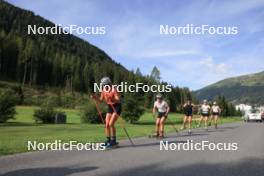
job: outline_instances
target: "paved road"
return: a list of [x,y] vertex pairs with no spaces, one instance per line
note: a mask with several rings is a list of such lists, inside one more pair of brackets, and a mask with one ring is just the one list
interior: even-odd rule
[[130,147],[128,141],[120,141],[120,148],[115,150],[95,152],[81,151],[74,151],[68,152],[64,151],[54,152],[49,151],[28,153],[6,156],[0,158],[0,175],[9,176],[17,175],[26,176],[64,176],[68,175],[75,176],[91,176],[95,175],[99,176],[134,175],[138,176],[143,175],[161,176],[166,175],[189,176],[264,176],[264,123],[244,123],[240,122],[222,125],[218,130],[211,129],[207,132],[202,129],[195,129],[193,136],[188,136],[185,132],[181,132],[180,136],[173,134],[169,135],[164,141],[169,141],[170,144],[186,143],[188,139],[195,142],[208,141],[215,143],[238,143],[238,151],[175,151],[160,151],[160,142],[154,139],[141,138],[135,139],[136,147]]

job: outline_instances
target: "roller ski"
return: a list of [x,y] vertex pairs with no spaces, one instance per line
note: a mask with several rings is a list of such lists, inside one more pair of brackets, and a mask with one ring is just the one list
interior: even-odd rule
[[156,134],[152,134],[148,135],[148,138],[156,138],[160,137]]
[[189,136],[190,134],[191,136],[192,132],[189,128],[188,133]]
[[155,134],[151,134],[147,136],[149,137],[147,138],[153,138],[160,139],[164,139],[166,137],[163,135]]
[[114,149],[119,147],[119,143],[117,142],[109,142],[111,143],[107,143],[106,147],[105,145],[107,151],[108,150]]

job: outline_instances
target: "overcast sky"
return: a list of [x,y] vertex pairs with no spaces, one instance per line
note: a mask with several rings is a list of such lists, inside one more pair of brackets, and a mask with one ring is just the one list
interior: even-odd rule
[[[144,74],[149,74],[154,65],[160,69],[162,79],[176,85],[188,87],[195,90],[225,78],[238,75],[257,72],[264,70],[264,0],[252,0],[248,1],[244,0],[188,0],[184,1],[144,0],[135,0],[131,1],[117,0],[77,0],[73,1],[67,0],[7,0],[12,4],[32,11],[36,14],[41,16],[53,22],[64,26],[73,24],[81,26],[106,26],[106,35],[88,35],[84,34],[79,36],[102,49],[112,58],[123,65],[130,70],[135,69],[139,67]],[[165,36],[160,34],[160,24],[166,24],[176,26],[185,26],[186,24],[220,26],[237,26],[239,31],[238,35],[173,35]]]

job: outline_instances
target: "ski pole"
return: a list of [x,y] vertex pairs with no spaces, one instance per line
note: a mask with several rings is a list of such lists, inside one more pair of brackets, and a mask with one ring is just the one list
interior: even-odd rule
[[178,133],[179,133],[178,129],[177,129],[170,119],[167,117],[167,118],[169,122],[172,126],[177,134]]
[[[155,114],[152,114],[153,119],[154,121],[155,126],[156,125],[156,121]],[[152,135],[158,132],[155,130],[153,130],[153,134],[151,133],[152,134],[148,136],[151,137],[155,135]]]
[[[173,121],[169,121],[171,120],[167,117],[168,120],[171,125],[177,134],[178,133],[179,133],[178,129],[176,128],[172,122]],[[153,116],[154,120],[155,120],[154,114]]]
[[92,98],[95,105],[98,113],[100,117],[102,123],[105,124],[104,120],[102,116],[102,114],[99,108],[97,101],[93,98]]
[[196,128],[197,124],[197,117],[195,118],[193,118],[193,120],[195,124],[194,124]]
[[119,118],[120,116],[121,122],[121,126],[123,129],[127,137],[132,145],[133,147],[134,145],[134,144],[127,131],[125,127],[124,121],[122,119],[119,114],[118,115],[113,105],[111,104],[109,104],[115,113],[116,113]]

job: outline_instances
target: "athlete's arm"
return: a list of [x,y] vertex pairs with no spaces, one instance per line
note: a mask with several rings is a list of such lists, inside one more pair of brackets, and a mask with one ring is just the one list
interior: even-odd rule
[[154,116],[156,112],[156,106],[155,108],[154,106],[152,112]]
[[192,104],[193,107],[199,109],[199,105]]
[[116,92],[114,96],[115,103],[116,102],[120,102],[120,97],[117,91],[115,89]]
[[191,104],[193,112],[195,110],[196,106],[197,105]]
[[104,100],[104,96],[103,93],[101,93],[100,98],[99,97],[98,101],[101,102]]
[[120,96],[118,91],[117,93],[117,91],[115,88],[111,90],[113,94],[111,96],[111,100],[115,103],[119,103],[120,101]]
[[155,115],[156,111],[156,105],[155,102],[152,110],[153,115]]
[[202,106],[200,105],[198,105],[198,114],[201,114],[202,112]]
[[170,110],[170,108],[167,104],[167,109],[166,114],[167,116]]
[[102,102],[103,101],[103,97],[102,92],[99,98],[95,95],[94,94],[90,95],[90,99],[91,98],[97,101]]

